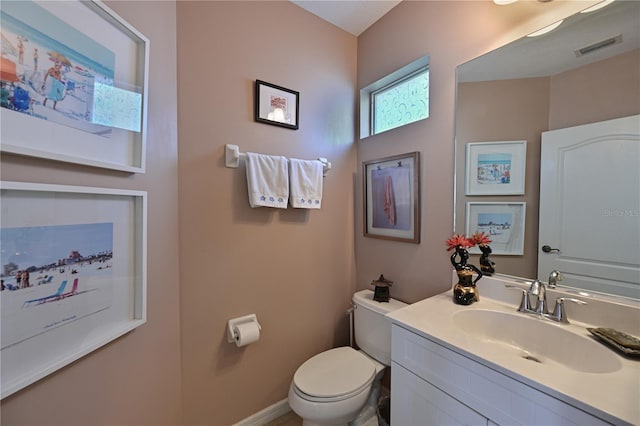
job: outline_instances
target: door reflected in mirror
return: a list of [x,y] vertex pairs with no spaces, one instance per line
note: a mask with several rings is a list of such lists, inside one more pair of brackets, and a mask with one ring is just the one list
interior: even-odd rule
[[[544,178],[557,172],[557,164],[549,163],[541,179],[541,151],[543,135],[564,129],[604,122],[640,114],[640,2],[616,2],[593,13],[579,13],[568,18],[554,31],[540,37],[526,37],[459,66],[457,70],[455,232],[465,233],[466,207],[469,202],[526,202],[526,222],[524,226],[524,251],[522,255],[494,255],[496,272],[519,277],[547,281],[552,269],[559,269],[566,275],[563,284],[596,292],[640,298],[640,165],[639,144],[640,118],[631,119],[628,143],[621,144],[630,151],[617,157],[608,155],[617,150],[601,142],[598,160],[586,160],[574,148],[562,151],[561,162],[585,162],[578,170],[589,178],[573,178],[575,187],[563,190],[550,205],[541,205],[540,196],[550,185]],[[526,174],[524,194],[508,195],[465,195],[465,186],[468,175],[466,155],[468,144],[526,139]],[[604,262],[616,265],[623,275],[603,277],[594,265]],[[540,217],[558,219],[558,224],[546,225],[544,220],[539,221]],[[613,237],[612,243],[617,250],[603,243],[603,236]],[[586,136],[577,146],[594,145]],[[545,253],[541,248],[545,245],[561,250]],[[607,215],[606,211],[625,212],[622,216]],[[612,196],[622,193],[629,195],[616,198]],[[571,269],[566,262],[573,262]]]

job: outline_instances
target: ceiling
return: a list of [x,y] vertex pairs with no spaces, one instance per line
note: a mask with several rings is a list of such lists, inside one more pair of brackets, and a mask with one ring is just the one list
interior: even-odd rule
[[358,36],[383,16],[403,0],[289,0],[293,3],[303,8],[313,14],[356,36]]
[[[556,29],[542,36],[536,37],[525,37],[464,64],[458,70],[458,81],[464,82],[539,77],[548,76],[573,69],[636,49],[640,48],[640,1],[617,1],[594,13],[578,13],[568,18]],[[580,56],[576,55],[576,50],[616,38],[619,41],[600,49],[595,49],[590,53]]]
[[[616,2],[607,8],[605,12],[590,14],[577,14],[567,20],[556,30],[543,37],[524,38],[512,45],[483,56],[465,65],[464,72],[459,72],[458,78],[462,81],[480,81],[486,79],[504,79],[550,75],[548,64],[553,63],[553,73],[564,71],[636,48],[640,47],[640,32],[638,28],[638,21],[640,1]],[[403,0],[288,0],[313,14],[356,36],[358,36]],[[576,58],[575,49],[584,47],[590,43],[594,43],[619,34],[624,42],[583,57]],[[579,31],[575,24],[584,20]],[[546,58],[531,62],[529,58]]]

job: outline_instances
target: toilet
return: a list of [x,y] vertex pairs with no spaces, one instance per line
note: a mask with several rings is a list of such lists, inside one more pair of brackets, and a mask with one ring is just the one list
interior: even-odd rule
[[377,425],[376,409],[380,390],[380,384],[385,368],[391,364],[391,322],[385,315],[390,312],[408,306],[404,303],[393,299],[382,303],[373,300],[374,291],[362,290],[353,295],[354,313],[354,326],[355,340],[360,350],[354,349],[348,346],[331,349],[314,356],[302,364],[295,373],[289,390],[288,401],[292,410],[303,419],[303,426],[340,425]]

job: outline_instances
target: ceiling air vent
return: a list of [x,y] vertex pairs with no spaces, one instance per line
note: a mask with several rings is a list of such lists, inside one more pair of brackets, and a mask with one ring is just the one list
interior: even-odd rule
[[601,41],[579,49],[575,51],[576,58],[593,52],[611,45],[617,44],[622,42],[622,35],[620,34],[618,35]]

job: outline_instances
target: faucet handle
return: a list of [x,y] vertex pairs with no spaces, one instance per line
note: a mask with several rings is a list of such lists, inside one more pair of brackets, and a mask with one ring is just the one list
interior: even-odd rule
[[514,285],[510,285],[506,284],[505,287],[511,289],[518,290],[522,292],[522,296],[521,300],[520,305],[518,308],[519,313],[520,312],[526,312],[531,311],[531,305],[529,296],[529,292],[527,290],[520,287]]
[[561,297],[556,300],[556,302],[553,313],[551,315],[552,319],[563,323],[568,324],[569,322],[566,316],[566,312],[564,308],[564,302],[569,301],[581,305],[586,305],[588,302],[573,298]]

